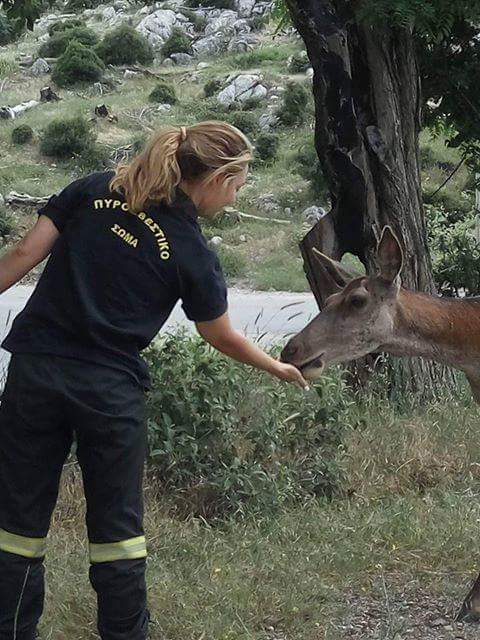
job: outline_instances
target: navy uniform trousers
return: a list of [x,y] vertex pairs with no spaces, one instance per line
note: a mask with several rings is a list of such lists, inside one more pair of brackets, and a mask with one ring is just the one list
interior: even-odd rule
[[47,535],[53,510],[57,499],[60,475],[75,433],[77,445],[77,457],[82,471],[87,507],[86,517],[90,558],[90,581],[97,594],[99,634],[103,640],[144,640],[147,636],[149,614],[146,603],[145,570],[146,547],[143,526],[143,475],[146,447],[145,392],[128,373],[112,368],[58,356],[39,354],[13,354],[0,406],[0,640],[33,640],[43,608],[44,592],[44,572],[43,561],[47,548]]

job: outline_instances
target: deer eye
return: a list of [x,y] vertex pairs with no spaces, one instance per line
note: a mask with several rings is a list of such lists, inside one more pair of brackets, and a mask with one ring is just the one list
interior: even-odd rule
[[349,301],[350,305],[356,308],[360,308],[364,307],[367,303],[367,299],[365,296],[355,295],[350,297]]

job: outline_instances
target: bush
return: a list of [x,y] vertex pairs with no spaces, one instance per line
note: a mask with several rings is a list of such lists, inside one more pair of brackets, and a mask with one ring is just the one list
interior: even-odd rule
[[52,76],[53,81],[60,86],[68,86],[83,82],[93,82],[97,81],[101,78],[105,67],[102,61],[93,50],[86,47],[79,42],[73,41],[68,46],[64,54],[58,60],[53,71]]
[[55,32],[52,37],[39,48],[39,56],[44,57],[52,57],[56,58],[62,55],[66,50],[70,43],[74,41],[79,42],[87,47],[93,47],[98,41],[96,34],[91,29],[84,27],[72,27],[65,30]]
[[165,104],[170,104],[172,105],[178,102],[176,95],[175,90],[173,86],[165,82],[159,82],[155,87],[149,95],[149,101],[154,102]]
[[94,137],[87,122],[83,117],[78,116],[70,119],[57,119],[50,122],[41,136],[40,150],[43,155],[59,158],[68,158],[80,154],[90,147],[94,142]]
[[337,491],[339,475],[332,461],[341,436],[342,412],[349,404],[340,375],[335,371],[324,374],[317,392],[308,397],[300,397],[298,389],[282,383],[254,369],[248,369],[224,357],[201,340],[182,332],[176,335],[163,335],[157,347],[152,347],[145,352],[152,378],[152,390],[147,396],[149,447],[149,462],[156,470],[161,483],[177,505],[184,505],[184,512],[209,518],[274,511],[285,504],[316,496],[331,496]]
[[307,144],[301,147],[294,158],[294,169],[299,175],[310,183],[312,194],[316,197],[323,197],[328,189],[321,165],[318,158],[315,148],[312,144]]
[[212,79],[207,82],[204,86],[204,94],[207,98],[211,97],[221,90],[222,86],[222,82],[218,79]]
[[33,136],[33,131],[31,127],[25,124],[14,128],[11,134],[11,139],[14,144],[22,145],[32,140]]
[[214,249],[218,254],[221,265],[226,278],[229,282],[232,279],[241,277],[245,275],[246,267],[246,261],[243,255],[233,248],[221,244]]
[[280,141],[278,134],[272,133],[261,133],[257,138],[255,142],[255,147],[256,155],[263,163],[268,164],[273,162],[277,157]]
[[65,7],[65,11],[70,12],[74,12],[81,11],[84,9],[91,9],[95,8],[99,6],[105,2],[105,0],[68,0],[68,1]]
[[51,25],[48,30],[48,35],[52,37],[55,33],[60,33],[73,28],[84,27],[84,22],[79,19],[68,19],[70,20],[60,21],[56,22]]
[[11,22],[8,18],[4,13],[0,13],[0,47],[8,44],[12,41],[13,37],[13,30]]
[[173,27],[172,32],[161,48],[161,52],[164,57],[168,57],[174,53],[186,53],[191,54],[192,50],[191,41],[184,31],[179,27]]
[[85,173],[105,170],[109,168],[111,163],[108,149],[101,145],[92,142],[87,145],[75,159],[75,164],[81,173]]
[[302,73],[306,71],[311,65],[311,64],[306,51],[302,51],[292,55],[290,61],[288,65],[288,71],[291,73]]
[[2,205],[0,208],[0,237],[4,238],[12,234],[15,229],[15,221],[13,217],[7,212],[6,207]]
[[146,38],[129,25],[121,25],[105,35],[102,41],[96,48],[96,52],[105,63],[114,65],[129,64],[148,64],[152,62],[154,57],[154,53],[150,44]]
[[224,119],[231,124],[239,129],[248,136],[248,135],[255,134],[258,130],[258,124],[257,119],[253,113],[242,111],[230,112],[232,113],[225,114]]
[[181,11],[186,18],[194,25],[194,30],[197,32],[203,32],[206,26],[207,22],[207,18],[204,16],[192,10],[185,9],[181,9]]
[[189,7],[214,7],[218,9],[226,9],[235,10],[235,0],[187,0],[186,5]]
[[250,24],[252,28],[252,31],[259,31],[268,25],[270,18],[267,12],[263,15],[256,15],[250,19]]
[[467,295],[480,295],[480,246],[474,235],[476,221],[474,213],[462,220],[452,223],[443,208],[426,205],[426,218],[430,251],[431,249],[433,275],[439,291],[445,295],[457,296],[463,289]]
[[299,83],[289,81],[287,84],[283,97],[283,102],[277,113],[281,123],[287,126],[299,125],[305,123],[305,109],[309,96],[304,86]]

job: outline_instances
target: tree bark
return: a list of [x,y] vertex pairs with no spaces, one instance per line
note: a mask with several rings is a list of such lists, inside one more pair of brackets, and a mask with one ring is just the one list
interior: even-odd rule
[[[389,224],[403,242],[404,253],[403,284],[408,288],[432,293],[435,289],[427,244],[422,202],[419,166],[418,140],[421,124],[421,91],[412,33],[405,29],[373,27],[357,22],[350,8],[354,3],[343,0],[285,0],[294,24],[304,41],[314,70],[313,85],[316,118],[315,129],[315,146],[329,187],[332,205],[331,211],[309,232],[300,245],[307,277],[321,309],[328,294],[322,291],[322,280],[311,252],[312,245],[339,261],[346,252],[354,254],[363,262],[368,273],[376,273],[375,257],[377,240],[384,225]],[[451,378],[441,366],[418,359],[406,359],[391,363],[395,374],[391,377],[397,390],[419,392],[422,397],[434,396],[439,384]]]

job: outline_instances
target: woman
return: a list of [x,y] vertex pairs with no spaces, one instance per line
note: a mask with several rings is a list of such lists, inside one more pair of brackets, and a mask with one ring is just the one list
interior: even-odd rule
[[33,640],[44,605],[43,561],[51,515],[57,499],[59,477],[75,433],[87,504],[87,523],[91,567],[89,577],[98,597],[98,630],[103,640],[140,640],[147,637],[148,613],[146,604],[145,569],[146,549],[143,526],[142,477],[146,450],[145,393],[150,387],[149,374],[140,353],[160,330],[178,300],[204,340],[232,358],[266,371],[281,379],[307,386],[297,368],[275,360],[230,327],[227,309],[227,291],[217,257],[207,246],[196,217],[213,217],[222,207],[235,202],[237,190],[244,186],[254,147],[237,128],[220,121],[204,121],[188,128],[165,127],[152,139],[145,151],[113,172],[95,173],[72,183],[41,208],[36,226],[0,262],[0,293],[6,290],[49,254],[50,258],[32,295],[2,344],[12,355],[0,410],[0,640]]

